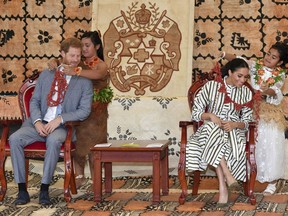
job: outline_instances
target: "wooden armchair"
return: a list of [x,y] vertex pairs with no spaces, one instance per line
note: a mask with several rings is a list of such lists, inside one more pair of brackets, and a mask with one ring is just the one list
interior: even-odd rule
[[[250,197],[250,203],[255,206],[256,200],[254,194],[254,188],[257,171],[255,157],[255,137],[254,139],[256,123],[252,121],[249,125],[249,129],[247,133],[246,152],[247,161],[246,166],[246,182],[243,183],[244,192],[246,196]],[[179,198],[179,204],[185,204],[185,199],[188,193],[187,191],[186,168],[186,154],[187,134],[187,130],[188,126],[192,126],[194,132],[201,126],[202,122],[188,121],[180,121],[179,125],[181,128],[181,135],[180,154],[178,168],[178,176],[181,186],[182,192]],[[207,73],[197,81],[189,88],[188,93],[188,102],[191,111],[194,102],[194,98],[204,84],[209,80],[214,80],[214,75]],[[198,195],[198,189],[200,181],[200,171],[193,171],[193,184],[192,195]],[[252,87],[247,83],[246,84],[252,91]]]
[[[20,88],[19,92],[18,97],[22,118],[22,120],[0,120],[0,123],[3,127],[1,138],[0,149],[0,180],[1,184],[0,193],[0,201],[3,200],[7,190],[7,183],[5,175],[5,163],[7,156],[10,156],[10,148],[8,140],[9,134],[9,127],[12,124],[21,124],[24,120],[30,116],[29,107],[29,103],[33,93],[37,80],[39,73],[34,73],[31,77],[24,82]],[[72,131],[74,126],[79,124],[79,122],[68,122],[64,125],[66,125],[68,131],[66,139],[61,148],[60,156],[59,161],[64,161],[65,170],[64,173],[64,197],[66,202],[70,202],[71,198],[70,189],[73,194],[77,194],[72,156],[71,152],[75,151],[75,144],[72,140]],[[45,142],[36,142],[24,148],[26,162],[26,181],[28,184],[28,175],[29,159],[44,159],[46,148]]]

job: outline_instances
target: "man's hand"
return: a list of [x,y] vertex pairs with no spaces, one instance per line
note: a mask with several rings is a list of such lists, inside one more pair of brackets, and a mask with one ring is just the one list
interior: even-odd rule
[[48,132],[45,127],[45,123],[44,125],[41,121],[37,121],[35,124],[36,131],[37,131],[40,136],[46,137],[48,134]]
[[61,116],[59,116],[53,120],[49,122],[44,126],[46,131],[47,131],[48,134],[52,133],[62,122]]

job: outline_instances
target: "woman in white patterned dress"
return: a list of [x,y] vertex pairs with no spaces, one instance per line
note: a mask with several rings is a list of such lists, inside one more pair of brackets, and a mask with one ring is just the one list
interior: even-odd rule
[[223,81],[208,81],[199,92],[195,98],[192,110],[192,119],[196,121],[204,121],[204,123],[190,138],[186,148],[186,165],[188,172],[192,172],[196,170],[205,171],[208,165],[215,167],[219,183],[219,199],[216,207],[224,207],[228,205],[229,194],[229,190],[236,185],[238,185],[237,180],[244,181],[246,177],[246,161],[245,150],[246,140],[245,133],[252,118],[252,93],[249,88],[244,85],[249,77],[249,66],[243,59],[235,59],[226,64],[222,71]]
[[[257,180],[262,183],[269,182],[268,186],[263,192],[264,195],[270,195],[276,193],[276,185],[278,179],[284,178],[285,168],[285,146],[287,141],[285,139],[285,129],[287,125],[281,105],[281,102],[283,98],[282,88],[285,80],[285,71],[286,73],[285,65],[288,61],[288,45],[278,42],[273,45],[265,55],[264,58],[256,61],[246,60],[250,68],[251,84],[254,89],[260,91],[263,98],[260,104],[260,109],[258,127],[258,133],[256,147]],[[228,60],[234,59],[236,55],[226,54],[224,58]],[[244,58],[238,56],[236,58]]]

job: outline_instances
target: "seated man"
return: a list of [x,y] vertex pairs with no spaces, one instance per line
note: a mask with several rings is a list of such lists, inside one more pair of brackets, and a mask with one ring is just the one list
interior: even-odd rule
[[[30,198],[26,188],[25,171],[24,147],[34,142],[39,141],[46,142],[46,146],[47,150],[45,154],[43,173],[39,199],[39,203],[45,205],[51,204],[49,196],[48,190],[57,162],[59,158],[61,145],[65,140],[67,132],[63,124],[68,121],[84,120],[88,117],[91,111],[91,107],[93,91],[92,82],[85,78],[77,76],[63,76],[60,66],[56,71],[50,71],[47,69],[42,72],[39,77],[32,97],[30,103],[30,117],[23,124],[19,130],[18,130],[9,137],[9,141],[11,150],[11,158],[14,171],[15,181],[18,183],[19,193],[14,205],[22,205],[29,202]],[[63,63],[75,67],[77,67],[81,60],[82,45],[81,41],[75,38],[68,38],[61,43],[60,51],[63,59]],[[81,71],[81,66],[76,69]]]

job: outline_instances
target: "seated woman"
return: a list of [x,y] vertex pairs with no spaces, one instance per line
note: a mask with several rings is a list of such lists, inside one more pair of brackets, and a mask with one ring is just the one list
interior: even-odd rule
[[203,125],[191,136],[186,148],[186,165],[188,172],[198,170],[202,171],[206,170],[208,165],[215,167],[219,183],[219,198],[216,208],[222,208],[228,206],[229,197],[230,191],[239,186],[237,181],[246,181],[246,161],[245,150],[246,140],[245,133],[248,128],[249,123],[252,119],[252,92],[244,83],[249,79],[249,66],[243,59],[234,59],[226,64],[221,70],[223,79],[217,79],[206,83],[196,96],[194,102],[192,109],[192,119],[195,121],[204,121]]
[[[259,117],[256,116],[258,123],[258,134],[256,144],[257,147],[255,152],[257,168],[257,175],[256,180],[262,183],[268,182],[269,183],[263,193],[263,195],[268,196],[274,194],[276,191],[277,180],[284,178],[287,171],[287,163],[284,161],[287,160],[284,149],[287,149],[287,141],[285,138],[285,130],[287,126],[287,122],[284,117],[285,113],[285,103],[282,90],[285,85],[285,76],[288,66],[288,45],[282,42],[277,42],[272,45],[262,59],[254,60],[247,60],[240,56],[236,56],[228,53],[222,52],[221,57],[230,60],[237,58],[242,58],[247,62],[250,68],[250,83],[254,90],[261,94],[263,100],[259,101]],[[284,107],[280,105],[282,101]]]

